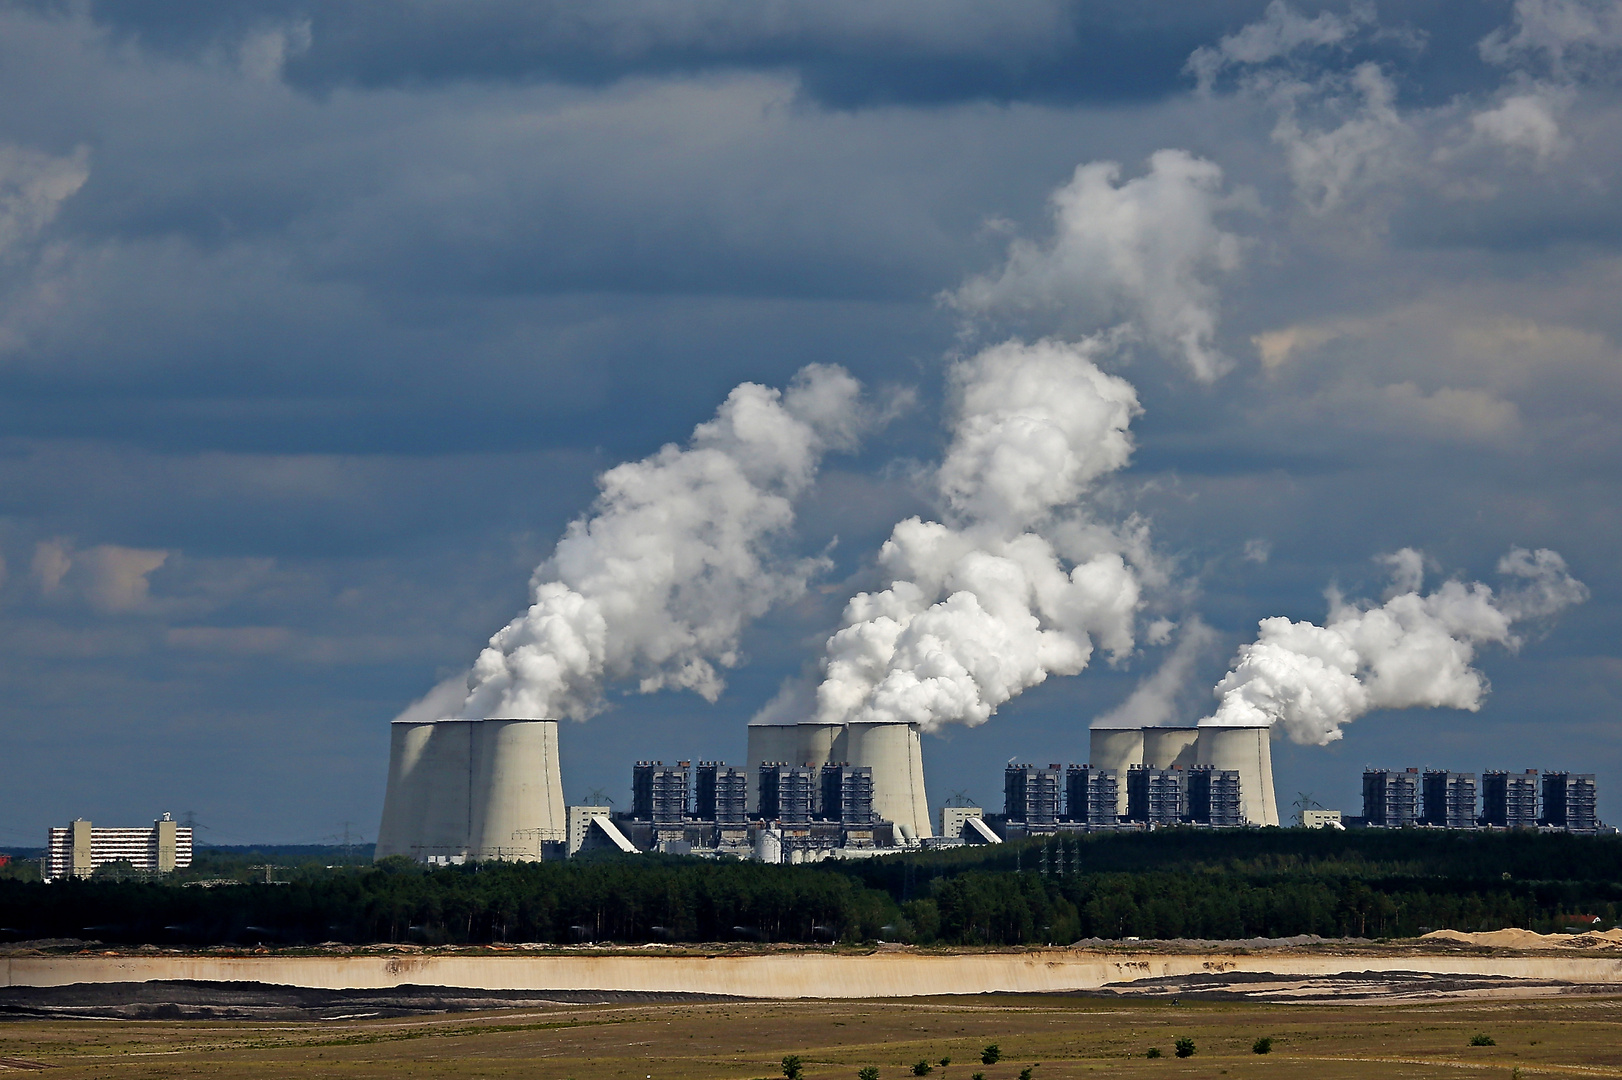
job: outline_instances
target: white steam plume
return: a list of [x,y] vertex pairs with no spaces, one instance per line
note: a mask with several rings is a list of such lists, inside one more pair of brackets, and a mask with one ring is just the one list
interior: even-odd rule
[[1164,149],[1150,156],[1148,173],[1119,184],[1120,166],[1112,161],[1078,165],[1071,182],[1052,193],[1054,236],[1046,245],[1018,239],[1010,247],[1005,265],[995,276],[973,276],[947,298],[960,309],[974,314],[1052,310],[1097,326],[1114,319],[1126,319],[1156,347],[1183,357],[1197,378],[1209,383],[1229,369],[1232,363],[1216,349],[1217,295],[1210,278],[1239,267],[1242,240],[1216,225],[1216,214],[1225,206],[1220,167],[1181,150]]
[[1140,588],[1137,575],[1124,554],[1130,539],[1081,519],[1075,504],[1098,478],[1127,464],[1132,447],[1128,424],[1140,410],[1132,385],[1096,367],[1097,342],[1007,342],[952,366],[950,380],[954,401],[953,441],[935,476],[952,524],[909,518],[896,525],[878,560],[889,584],[882,591],[858,594],[847,603],[843,627],[828,640],[815,704],[819,722],[915,722],[930,730],[949,723],[982,724],[1003,703],[1052,674],[1071,675],[1087,667],[1096,641],[1119,657],[1131,651]]
[[493,636],[457,693],[449,680],[403,714],[407,718],[455,703],[454,716],[587,718],[602,709],[605,684],[634,677],[643,693],[666,688],[688,688],[713,702],[725,686],[720,671],[739,662],[739,635],[746,624],[779,601],[799,594],[823,560],[774,561],[770,547],[793,524],[793,499],[812,483],[825,450],[852,447],[863,422],[859,383],[839,367],[812,365],[802,370],[784,392],[747,382],[734,389],[711,421],[698,426],[686,448],[670,444],[643,460],[619,465],[599,477],[600,494],[590,514],[571,523],[551,556],[532,576],[533,606]]
[[1478,646],[1492,642],[1513,650],[1521,644],[1512,627],[1522,620],[1546,617],[1588,598],[1588,589],[1569,574],[1562,558],[1554,551],[1515,548],[1500,561],[1497,571],[1509,579],[1501,593],[1482,583],[1449,580],[1430,594],[1422,594],[1423,558],[1409,548],[1385,558],[1393,572],[1394,588],[1383,604],[1349,603],[1332,591],[1326,626],[1275,617],[1262,620],[1257,640],[1240,648],[1232,670],[1214,689],[1220,705],[1202,726],[1281,726],[1295,743],[1321,746],[1342,738],[1344,725],[1375,708],[1443,707],[1476,711],[1489,688],[1483,674],[1472,666]]
[[1111,729],[1165,726],[1178,720],[1179,705],[1188,706],[1196,663],[1213,650],[1218,635],[1197,616],[1191,616],[1184,620],[1178,631],[1177,644],[1155,672],[1143,679],[1122,704],[1096,719],[1092,726]]

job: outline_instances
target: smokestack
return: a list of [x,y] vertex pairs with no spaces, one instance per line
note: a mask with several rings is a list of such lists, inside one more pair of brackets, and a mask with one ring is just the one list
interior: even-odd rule
[[871,768],[873,779],[873,810],[878,816],[895,824],[899,830],[910,829],[917,838],[933,837],[922,766],[920,729],[916,723],[852,723],[845,728],[844,745],[835,749],[853,766]]
[[1264,725],[1243,727],[1231,726],[1205,726],[1198,729],[1197,764],[1211,766],[1219,770],[1234,770],[1239,773],[1241,810],[1246,821],[1252,826],[1276,826],[1280,824],[1275,798],[1270,751],[1270,728]]
[[1090,734],[1089,762],[1094,768],[1113,771],[1116,775],[1117,789],[1118,815],[1125,817],[1127,806],[1127,774],[1130,767],[1144,764],[1144,730],[1140,728],[1115,728],[1093,727]]
[[1142,729],[1143,741],[1143,763],[1146,767],[1165,770],[1175,767],[1187,768],[1197,763],[1196,743],[1200,736],[1200,729],[1192,726],[1184,727],[1150,726]]
[[400,855],[421,859],[479,858],[539,859],[544,841],[564,838],[564,812],[557,747],[558,735],[556,720],[451,720],[397,721],[391,725],[391,760],[382,822],[379,828],[375,858]]

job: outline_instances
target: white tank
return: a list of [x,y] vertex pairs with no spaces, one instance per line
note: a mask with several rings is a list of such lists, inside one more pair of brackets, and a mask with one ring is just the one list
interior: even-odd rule
[[554,720],[528,719],[488,719],[477,724],[471,773],[470,830],[470,852],[475,858],[537,861],[542,857],[542,842],[566,839],[566,824],[558,752],[558,723]]
[[1270,754],[1270,727],[1235,727],[1208,725],[1198,729],[1197,764],[1210,765],[1219,770],[1234,770],[1239,773],[1241,808],[1248,823],[1255,826],[1276,826],[1280,824],[1276,804]]
[[1094,768],[1110,770],[1117,774],[1118,814],[1124,816],[1127,808],[1127,791],[1126,778],[1130,766],[1144,764],[1144,737],[1142,728],[1107,728],[1093,727],[1090,733],[1089,762]]
[[1192,727],[1143,727],[1143,764],[1148,767],[1163,770],[1175,767],[1187,768],[1196,763],[1196,745],[1200,729]]
[[842,758],[854,766],[871,768],[873,775],[873,810],[882,818],[900,827],[910,828],[914,836],[924,839],[933,836],[922,767],[920,731],[917,725],[900,723],[852,723],[846,728]]
[[781,835],[772,829],[762,829],[756,834],[754,849],[754,859],[758,862],[773,864],[782,863],[782,844]]
[[759,768],[763,762],[783,762],[795,764],[800,752],[800,725],[750,725],[747,730],[747,812],[752,815],[759,812]]

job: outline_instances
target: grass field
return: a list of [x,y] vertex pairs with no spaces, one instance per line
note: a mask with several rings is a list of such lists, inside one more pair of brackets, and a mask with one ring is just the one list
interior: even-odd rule
[[[579,1006],[400,1019],[284,1023],[55,1020],[0,1023],[0,1071],[46,1064],[53,1078],[496,1077],[590,1080],[742,1080],[781,1076],[781,1058],[791,1053],[803,1059],[805,1080],[856,1080],[859,1069],[874,1065],[882,1080],[905,1080],[922,1059],[933,1064],[930,1080],[1015,1080],[1028,1067],[1034,1080],[1085,1076],[1335,1078],[1574,1076],[1622,1076],[1622,999],[1578,997],[1521,1002],[1443,1002],[1408,1005],[1293,1005],[1197,1002],[1121,1002],[1069,997],[948,998],[898,1001]],[[1174,1057],[1174,1040],[1191,1037],[1197,1052],[1184,1060]],[[1002,1049],[998,1064],[981,1065],[981,1049],[993,1041]],[[1274,1039],[1272,1053],[1257,1056],[1251,1046],[1262,1035]],[[1470,1046],[1476,1035],[1488,1035],[1496,1045]]]

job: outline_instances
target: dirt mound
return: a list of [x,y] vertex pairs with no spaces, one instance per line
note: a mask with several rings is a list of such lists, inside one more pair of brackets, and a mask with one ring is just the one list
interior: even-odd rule
[[1542,934],[1518,928],[1507,928],[1495,931],[1470,933],[1451,930],[1439,930],[1423,935],[1422,940],[1447,941],[1486,947],[1520,949],[1588,948],[1622,945],[1622,929],[1603,931],[1591,931],[1580,934]]

